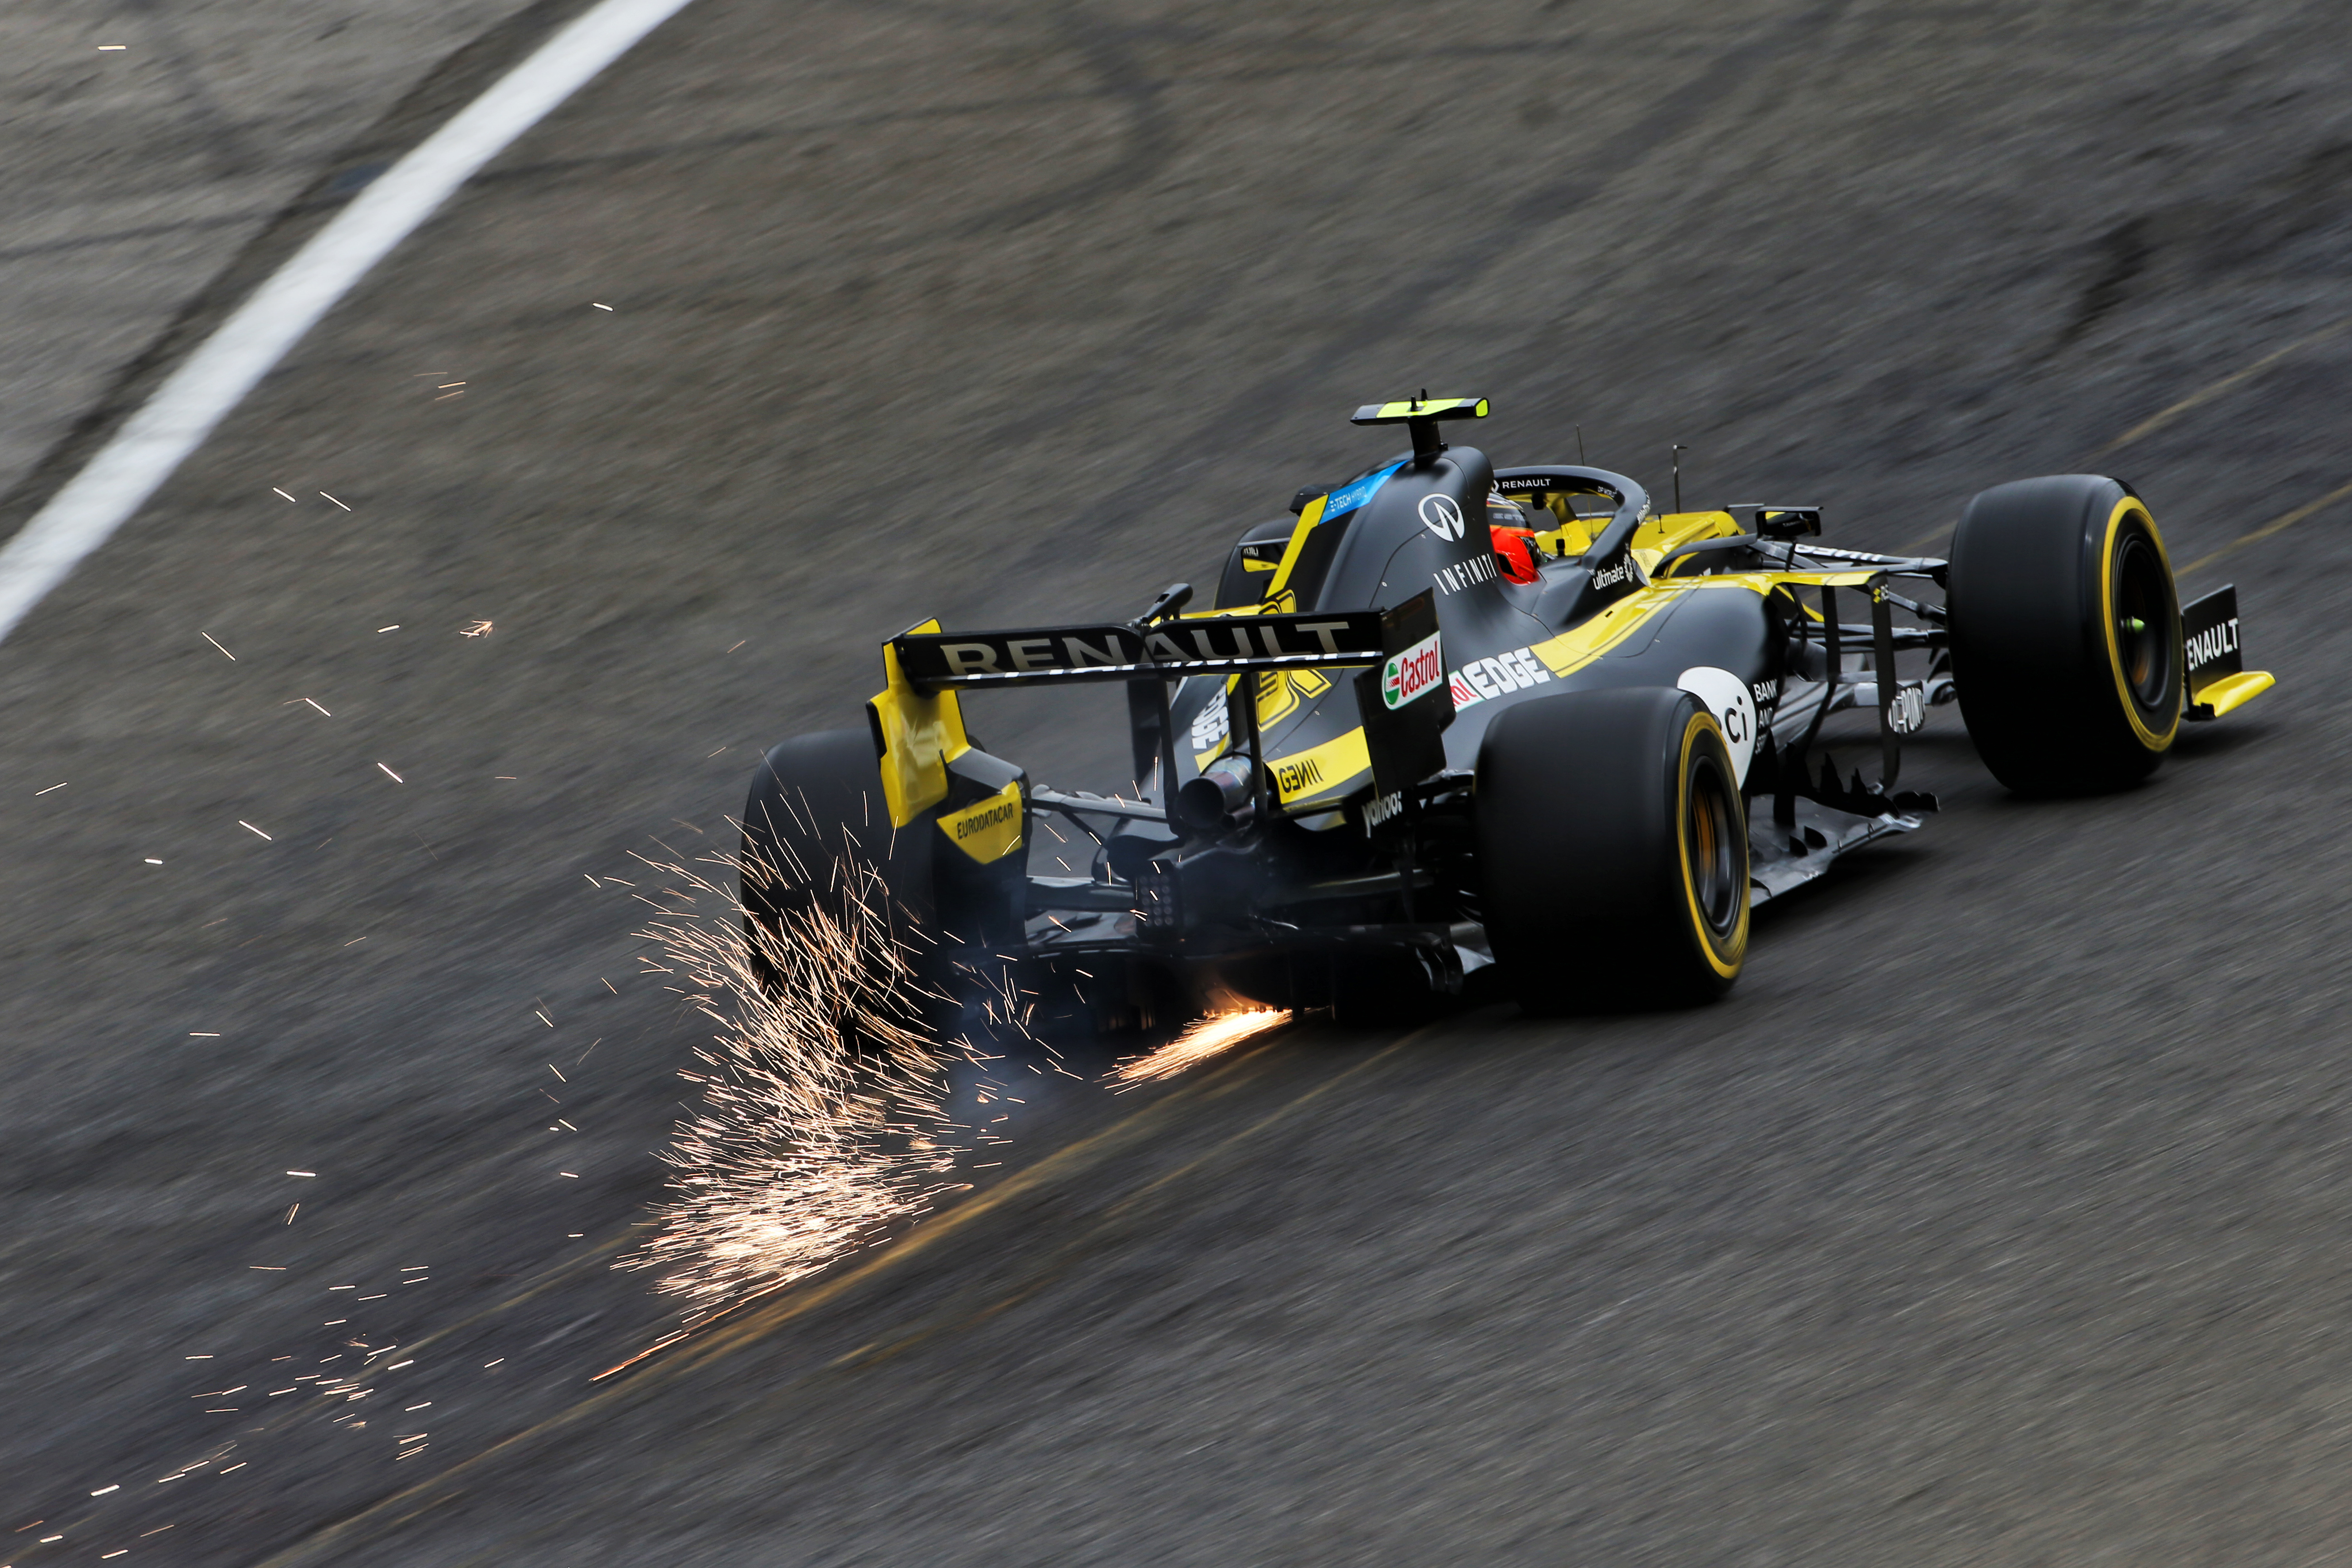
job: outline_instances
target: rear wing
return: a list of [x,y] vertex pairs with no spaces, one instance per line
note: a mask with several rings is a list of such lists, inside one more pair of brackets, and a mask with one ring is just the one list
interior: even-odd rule
[[930,691],[1143,679],[1171,680],[1192,676],[1380,664],[1386,656],[1381,611],[1363,610],[1298,614],[1199,616],[1132,625],[1115,624],[953,633],[909,630],[889,642],[900,673],[917,690]]

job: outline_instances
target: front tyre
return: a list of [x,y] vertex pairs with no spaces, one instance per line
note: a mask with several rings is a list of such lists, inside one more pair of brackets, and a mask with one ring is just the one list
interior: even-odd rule
[[1484,737],[1476,768],[1475,826],[1486,930],[1497,962],[1526,1012],[1549,1014],[1697,1005],[1728,991],[1743,967],[1750,924],[1746,820],[1732,759],[1716,720],[1692,695],[1675,689],[1623,688],[1570,693],[1523,702],[1498,714]]
[[1986,765],[2009,789],[2026,795],[2079,795],[2121,788],[2147,776],[2176,739],[2183,713],[2184,668],[2178,593],[2163,542],[2144,503],[2118,481],[2099,476],[2064,474],[2014,482],[1982,491],[1968,504],[1953,538],[1948,591],[1953,680],[1969,732]]

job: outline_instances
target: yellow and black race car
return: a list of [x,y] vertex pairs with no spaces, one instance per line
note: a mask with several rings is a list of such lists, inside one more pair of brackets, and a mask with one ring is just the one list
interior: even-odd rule
[[[767,754],[745,812],[744,910],[756,927],[827,894],[845,857],[877,867],[894,920],[941,989],[977,966],[1009,963],[1074,984],[1106,1026],[1246,1003],[1378,1016],[1429,1002],[1488,965],[1528,1010],[1613,1009],[1710,1000],[1733,984],[1747,957],[1751,908],[1819,876],[1841,853],[1918,826],[1934,799],[1895,788],[1902,742],[1932,707],[1956,700],[1984,763],[2011,790],[2036,795],[2114,790],[2147,774],[2188,721],[2217,719],[2273,684],[2241,666],[2232,587],[2181,606],[2161,536],[2140,497],[2115,479],[2070,474],[2001,484],[1969,501],[1945,560],[1824,548],[1817,508],[1768,505],[1659,514],[1633,479],[1584,465],[1495,468],[1482,451],[1441,441],[1441,423],[1486,416],[1485,399],[1420,399],[1360,409],[1356,424],[1406,426],[1413,448],[1245,533],[1205,611],[1177,584],[1134,620],[992,631],[946,631],[929,621],[888,640],[866,727],[788,740]],[[1132,799],[1052,788],[970,741],[960,703],[965,692],[1092,680],[1127,686],[1138,790]],[[1841,774],[1825,753],[1823,721],[1847,709],[1875,710],[1876,778]],[[1050,814],[1096,842],[1090,876],[1032,874],[1034,829]]]

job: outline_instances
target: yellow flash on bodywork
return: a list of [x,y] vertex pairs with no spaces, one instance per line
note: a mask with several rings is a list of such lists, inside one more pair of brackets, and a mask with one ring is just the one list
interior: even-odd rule
[[1359,727],[1329,741],[1306,750],[1272,759],[1269,767],[1282,804],[1286,806],[1323,795],[1341,796],[1359,776],[1370,771],[1369,751],[1362,728]]
[[1017,780],[995,795],[971,806],[941,815],[937,821],[940,832],[958,848],[979,863],[990,864],[1022,847],[1025,819],[1021,786]]
[[1558,679],[1595,660],[1623,641],[1652,618],[1678,601],[1685,590],[1679,587],[1670,589],[1641,588],[1557,637],[1531,646],[1531,650]]
[[1290,576],[1310,534],[1321,521],[1328,496],[1318,496],[1309,501],[1301,512],[1265,595],[1268,605],[1288,592]]
[[1709,511],[1657,514],[1645,521],[1634,531],[1629,544],[1638,559],[1649,552],[1643,563],[1645,571],[1652,567],[1657,558],[1684,544],[1701,539],[1736,536],[1743,531],[1729,512]]

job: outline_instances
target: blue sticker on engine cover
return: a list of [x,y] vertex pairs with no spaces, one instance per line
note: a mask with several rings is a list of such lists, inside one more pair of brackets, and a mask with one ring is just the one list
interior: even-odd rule
[[1356,480],[1327,496],[1321,520],[1327,521],[1358,509],[1364,505],[1382,484],[1404,465],[1401,462]]

